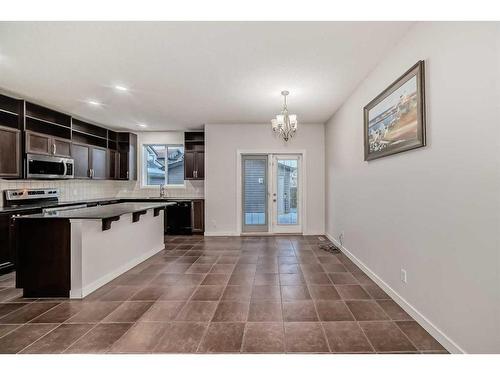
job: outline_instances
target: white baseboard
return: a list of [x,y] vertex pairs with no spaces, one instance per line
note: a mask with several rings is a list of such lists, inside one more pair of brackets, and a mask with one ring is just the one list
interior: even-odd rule
[[163,244],[161,247],[152,250],[128,262],[109,273],[105,275],[97,280],[85,286],[81,289],[74,290],[70,290],[70,298],[79,299],[83,298],[114,279],[161,251],[165,248]]
[[361,269],[401,307],[417,322],[425,329],[444,347],[451,353],[460,354],[467,353],[463,349],[438,328],[428,319],[394,290],[367,266],[352,253],[339,243],[334,237],[327,233],[324,235],[331,241],[351,260]]
[[204,236],[238,236],[241,234],[234,232],[209,232],[205,231],[204,234]]
[[[206,236],[243,236],[247,235],[256,236],[272,236],[293,235],[300,235],[300,232],[299,234],[295,233],[276,233],[260,232],[250,233],[228,232],[204,232],[205,237]],[[305,232],[301,234],[303,235],[312,236],[324,236],[324,233],[310,232]]]

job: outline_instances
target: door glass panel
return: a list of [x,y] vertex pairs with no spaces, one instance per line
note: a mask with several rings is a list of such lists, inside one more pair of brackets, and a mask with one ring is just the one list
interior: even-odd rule
[[[244,190],[243,199],[243,221],[246,230],[267,230],[267,157],[244,157],[243,162],[243,186]],[[256,226],[262,226],[258,229]]]
[[278,159],[277,166],[277,223],[280,225],[285,225],[289,224],[293,225],[298,224],[298,163],[298,159]]

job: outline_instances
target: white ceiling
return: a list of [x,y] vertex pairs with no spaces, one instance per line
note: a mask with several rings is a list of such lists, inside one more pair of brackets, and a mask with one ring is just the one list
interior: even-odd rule
[[[280,90],[290,90],[289,110],[297,115],[301,123],[325,122],[384,55],[402,36],[413,23],[407,22],[94,22],[0,22],[0,88],[92,121],[115,128],[138,129],[137,123],[146,123],[149,130],[171,130],[195,128],[207,123],[256,123],[269,121],[281,108]],[[113,87],[118,84],[130,88],[129,92],[117,92]],[[100,108],[88,104],[91,99],[103,102]]]

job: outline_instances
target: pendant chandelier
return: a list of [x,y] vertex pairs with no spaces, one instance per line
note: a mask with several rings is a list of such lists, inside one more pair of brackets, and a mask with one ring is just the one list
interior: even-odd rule
[[294,114],[289,114],[287,106],[287,95],[289,95],[289,91],[282,91],[281,94],[284,98],[284,103],[283,108],[280,114],[276,116],[276,118],[271,120],[272,130],[286,142],[293,137],[297,130],[298,125],[297,120],[297,116]]

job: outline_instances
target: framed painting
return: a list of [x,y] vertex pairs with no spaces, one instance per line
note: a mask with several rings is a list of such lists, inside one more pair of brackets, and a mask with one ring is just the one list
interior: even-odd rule
[[425,114],[424,61],[419,61],[368,104],[364,108],[364,151],[365,161],[371,160],[425,146],[426,144]]

